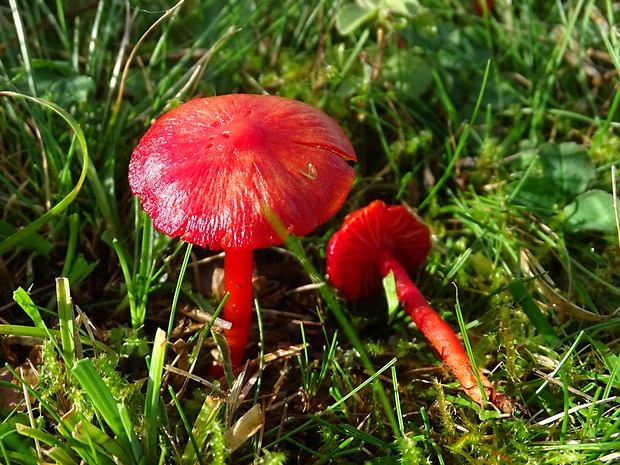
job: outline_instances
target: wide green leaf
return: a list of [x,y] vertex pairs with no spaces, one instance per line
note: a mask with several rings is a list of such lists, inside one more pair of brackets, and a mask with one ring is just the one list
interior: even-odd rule
[[553,183],[543,177],[533,175],[524,179],[517,186],[508,186],[507,191],[511,194],[512,202],[528,208],[532,212],[543,217],[552,215],[558,212],[564,200],[563,197]]
[[613,196],[609,193],[601,190],[591,190],[576,197],[575,200],[564,208],[565,221],[564,223],[566,231],[571,232],[591,232],[610,233],[616,229],[616,222]]
[[336,27],[339,33],[343,35],[347,35],[351,33],[367,21],[371,19],[377,12],[378,8],[367,5],[361,5],[357,3],[351,3],[343,6],[338,13],[336,21]]
[[567,200],[578,194],[583,193],[588,187],[595,177],[595,167],[589,157],[586,149],[582,146],[572,143],[565,143],[561,144],[544,144],[539,150],[539,155],[542,165],[543,173],[546,181],[552,181],[558,193],[565,196]]

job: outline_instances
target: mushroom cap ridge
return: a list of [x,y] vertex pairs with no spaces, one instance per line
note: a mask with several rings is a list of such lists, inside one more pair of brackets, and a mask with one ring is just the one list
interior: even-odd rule
[[280,243],[285,239],[274,229],[273,224],[282,225],[289,234],[304,235],[331,217],[342,205],[351,187],[355,173],[346,160],[357,161],[350,142],[336,122],[326,114],[308,104],[277,96],[232,94],[191,100],[161,116],[147,131],[132,154],[129,166],[129,182],[132,192],[140,198],[144,209],[153,219],[155,228],[172,237],[180,236],[187,242],[216,250],[231,248],[261,248]]
[[426,257],[430,248],[430,233],[427,226],[418,221],[405,207],[393,205],[387,206],[383,201],[375,200],[366,207],[353,212],[346,217],[340,230],[333,235],[328,244],[327,251],[327,273],[332,283],[348,300],[357,300],[369,297],[378,291],[382,279],[381,268],[378,263],[382,251],[388,251],[409,273],[420,265]]

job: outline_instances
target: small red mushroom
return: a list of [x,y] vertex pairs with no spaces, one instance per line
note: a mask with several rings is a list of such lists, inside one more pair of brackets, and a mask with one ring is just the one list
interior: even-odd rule
[[192,100],[163,115],[147,131],[132,154],[129,166],[129,182],[132,192],[140,198],[144,210],[152,217],[155,228],[168,235],[202,247],[225,251],[224,270],[225,289],[229,294],[222,316],[233,324],[226,334],[233,366],[241,364],[247,340],[253,305],[252,272],[253,265],[252,250],[284,242],[283,233],[305,235],[330,218],[343,203],[351,187],[355,174],[347,162],[357,160],[351,144],[337,123],[322,111],[302,102],[275,96],[234,94]]
[[494,0],[476,0],[475,4],[477,16],[484,16],[485,10],[489,12],[489,13],[493,13],[494,11]]
[[[398,299],[415,324],[436,349],[444,362],[450,367],[466,393],[474,401],[484,407],[485,401],[478,386],[474,370],[466,352],[453,331],[441,317],[431,308],[418,288],[407,274],[420,265],[426,257],[430,247],[430,236],[428,228],[420,222],[403,206],[388,206],[378,199],[367,206],[348,215],[339,231],[332,236],[327,248],[327,272],[332,283],[350,301],[369,297],[380,288],[382,278],[392,272],[395,279]],[[478,373],[487,399],[505,413],[513,412],[512,402],[506,397],[498,392],[479,369]]]

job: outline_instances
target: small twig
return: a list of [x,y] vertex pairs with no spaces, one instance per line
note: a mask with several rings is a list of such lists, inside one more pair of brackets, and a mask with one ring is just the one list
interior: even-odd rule
[[[213,315],[207,312],[201,310],[197,308],[192,308],[191,310],[181,309],[180,313],[202,323],[206,324],[210,323],[213,319]],[[232,325],[229,321],[216,317],[213,325],[218,328],[225,330],[229,330],[232,326]]]
[[172,373],[186,377],[190,379],[206,386],[218,393],[218,394],[223,397],[227,394],[214,384],[208,381],[203,378],[196,375],[185,370],[180,369],[172,366],[173,365],[166,365],[165,368],[166,371]]
[[210,263],[210,262],[219,260],[224,258],[225,254],[226,253],[222,252],[215,255],[210,256],[199,260],[192,261],[192,262],[188,264],[188,267],[195,267],[206,264]]
[[561,419],[566,415],[570,415],[578,411],[583,409],[588,408],[593,405],[598,405],[611,402],[616,402],[620,397],[620,396],[615,396],[605,399],[601,399],[595,402],[586,404],[578,405],[569,409],[565,412],[561,412],[538,422],[537,425],[542,426],[555,422]]
[[548,273],[529,250],[523,248],[520,253],[520,263],[525,277],[532,278],[536,278],[534,284],[537,290],[548,302],[549,307],[555,311],[560,310],[572,316],[585,321],[594,321],[598,322],[607,318],[604,316],[598,315],[575,304],[564,297],[554,289],[555,283],[548,275]]
[[319,283],[314,283],[297,287],[298,288],[291,289],[284,292],[284,295],[289,295],[312,290],[316,290],[325,285],[324,281]]
[[[547,381],[552,384],[562,387],[564,387],[564,383],[561,381],[556,379],[537,369],[534,369],[533,372],[534,373]],[[571,386],[566,386],[568,391],[585,399],[591,403],[594,399],[593,397]]]
[[[30,396],[26,382],[23,382],[22,385],[25,403],[28,414],[30,425],[33,429],[37,428],[30,399]],[[42,460],[42,452],[39,441],[35,436],[34,440],[37,453],[39,460]],[[25,381],[24,370],[21,366],[19,369],[20,373],[20,377]]]

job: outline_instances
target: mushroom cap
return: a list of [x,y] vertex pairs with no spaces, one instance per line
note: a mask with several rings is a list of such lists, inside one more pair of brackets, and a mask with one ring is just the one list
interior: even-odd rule
[[402,206],[387,206],[383,201],[375,200],[367,206],[348,214],[340,230],[333,235],[327,246],[327,272],[332,283],[348,300],[356,300],[369,297],[379,290],[383,278],[380,261],[387,253],[394,257],[409,273],[424,261],[430,248],[430,232],[426,225],[418,221],[410,211]]
[[233,94],[190,100],[160,117],[147,131],[132,154],[129,166],[129,185],[158,230],[172,237],[180,236],[187,242],[216,250],[231,248],[260,248],[284,242],[283,233],[305,235],[332,216],[345,200],[355,176],[354,170],[347,164],[348,160],[357,161],[353,147],[338,124],[323,112],[305,103],[277,96]]

